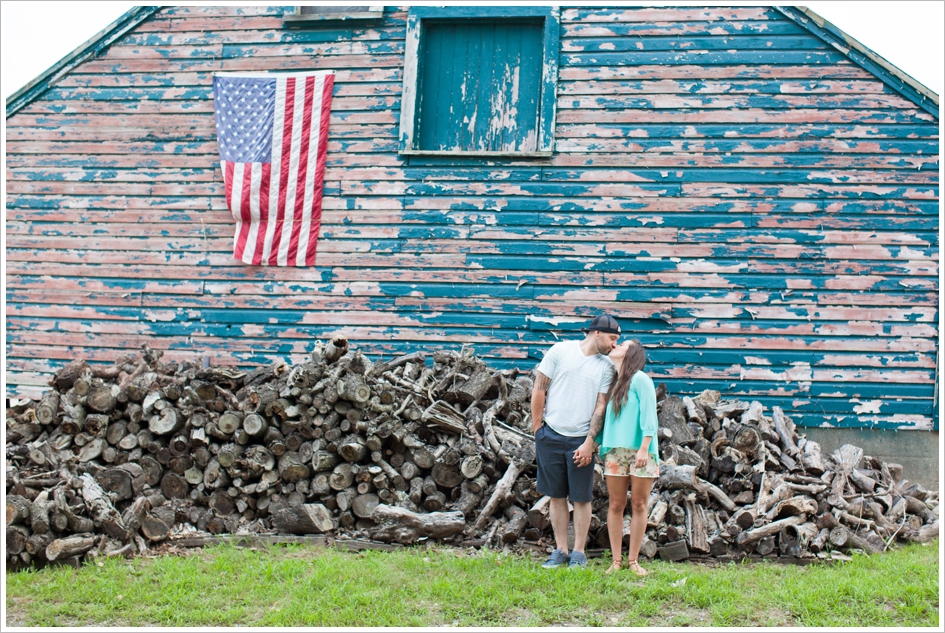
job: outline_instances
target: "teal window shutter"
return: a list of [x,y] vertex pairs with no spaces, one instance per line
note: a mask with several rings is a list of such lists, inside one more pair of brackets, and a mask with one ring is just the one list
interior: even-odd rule
[[423,155],[548,156],[552,152],[557,74],[558,20],[556,11],[548,7],[420,7],[411,9],[408,19],[407,45],[401,125],[402,153]]

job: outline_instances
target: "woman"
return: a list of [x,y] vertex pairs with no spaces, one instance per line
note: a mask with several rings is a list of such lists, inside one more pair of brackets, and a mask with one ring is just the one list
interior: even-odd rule
[[618,571],[622,566],[623,517],[627,502],[627,491],[631,491],[631,523],[628,566],[636,575],[643,576],[648,573],[637,561],[646,527],[648,499],[652,486],[659,474],[659,463],[656,433],[658,428],[655,390],[652,380],[642,371],[646,362],[646,354],[639,341],[628,341],[616,347],[609,355],[617,368],[617,376],[608,393],[605,423],[598,440],[609,496],[607,523],[613,561],[606,574]]

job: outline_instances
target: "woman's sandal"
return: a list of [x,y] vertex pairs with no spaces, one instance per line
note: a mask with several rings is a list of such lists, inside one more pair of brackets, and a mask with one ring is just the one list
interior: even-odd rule
[[614,572],[619,571],[622,567],[622,562],[618,560],[614,560],[605,572],[605,575],[608,575]]
[[648,572],[639,565],[637,560],[636,559],[632,560],[628,560],[628,568],[634,572],[638,577],[642,577],[648,575]]

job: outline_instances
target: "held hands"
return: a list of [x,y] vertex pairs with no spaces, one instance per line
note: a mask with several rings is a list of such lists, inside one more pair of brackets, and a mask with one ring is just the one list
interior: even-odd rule
[[590,440],[586,440],[574,453],[573,461],[577,466],[582,467],[586,466],[592,463],[594,448],[594,443]]
[[647,465],[648,459],[648,455],[647,451],[641,448],[641,449],[637,451],[636,456],[634,467],[637,468],[643,468]]

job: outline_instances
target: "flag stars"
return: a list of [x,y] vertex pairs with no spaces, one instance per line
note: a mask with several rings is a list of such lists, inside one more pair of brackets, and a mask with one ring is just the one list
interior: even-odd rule
[[270,158],[275,111],[275,99],[276,79],[240,78],[227,79],[217,78],[214,84],[216,98],[217,124],[217,135],[222,158],[236,162],[264,162]]

